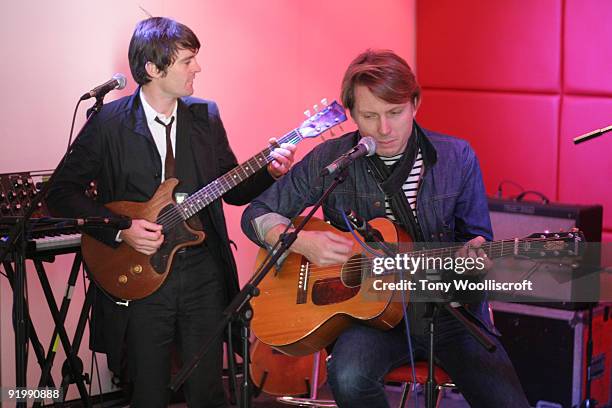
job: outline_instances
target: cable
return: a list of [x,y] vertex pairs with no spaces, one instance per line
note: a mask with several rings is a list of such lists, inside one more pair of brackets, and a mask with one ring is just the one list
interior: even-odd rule
[[[404,315],[404,320],[406,332],[406,336],[409,350],[410,363],[412,376],[412,381],[411,385],[412,391],[414,396],[415,408],[418,408],[418,395],[416,391],[416,387],[417,383],[416,378],[416,370],[415,366],[413,349],[410,331],[409,317],[407,313],[407,308],[405,291],[402,290],[402,303]],[[400,268],[400,280],[403,281],[404,277],[404,271]]]
[[75,107],[73,114],[70,131],[69,136],[69,138],[67,148],[67,153],[71,144],[74,128],[75,123],[76,119],[76,114],[78,110],[78,108],[81,102],[81,99],[79,99]]
[[[357,242],[359,243],[362,248],[374,256],[381,257],[385,255],[378,252],[377,252],[363,241],[356,233],[353,228],[345,213],[345,211],[340,211],[349,231]],[[385,244],[381,243],[379,244],[383,245]]]
[[[416,392],[414,392],[416,389],[416,370],[414,360],[413,349],[410,332],[410,327],[407,312],[407,306],[405,292],[401,290],[402,296],[402,303],[404,318],[403,318],[406,330],[406,336],[409,350],[409,354],[412,377],[411,385],[415,401],[415,408],[418,408],[418,396]],[[351,224],[346,215],[346,211],[341,211],[342,215],[347,227],[357,242],[368,252],[376,256],[383,256],[372,249],[356,234]],[[402,269],[400,269],[400,281],[403,281],[404,277],[404,273]],[[378,243],[383,246],[384,246],[384,243]],[[386,247],[389,250],[390,252],[390,248]]]
[[[33,225],[37,223],[41,221],[41,219],[31,219],[30,224],[31,222],[32,226],[27,230],[25,235],[27,240],[29,239],[32,233],[33,227]],[[5,240],[5,238],[8,242],[8,236],[0,236],[0,242],[4,242],[7,246],[8,244]],[[9,279],[7,273],[0,271],[0,275],[2,275],[8,279]]]
[[510,184],[520,189],[521,192],[525,191],[525,190],[522,186],[515,182],[511,180],[501,180],[498,185],[497,190],[497,197],[495,197],[500,199],[503,198],[502,188],[504,184]]
[[518,196],[517,196],[513,199],[516,201],[522,201],[525,196],[529,194],[533,194],[539,196],[541,199],[543,204],[549,204],[550,201],[547,196],[540,192],[533,190],[529,190],[521,192]]
[[[102,407],[104,404],[104,400],[98,362],[96,352],[92,348],[92,353],[90,363],[90,369],[89,374],[90,380],[89,385],[88,394],[91,398],[91,392],[93,381],[93,370],[94,364],[96,369],[96,375],[97,379]],[[89,288],[86,281],[85,274],[85,269],[81,262],[81,273],[83,284],[83,288],[85,303],[87,300],[87,292]],[[96,328],[94,324],[92,332],[92,326],[90,316],[90,312],[87,315],[87,322],[90,329],[90,333],[91,343],[95,342]],[[93,309],[95,305],[95,296],[90,306],[90,310],[93,314]]]

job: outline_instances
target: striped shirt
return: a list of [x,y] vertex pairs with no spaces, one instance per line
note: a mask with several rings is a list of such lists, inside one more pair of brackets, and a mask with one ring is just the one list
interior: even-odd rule
[[[418,224],[417,211],[417,196],[419,185],[423,172],[423,161],[420,147],[411,170],[411,171],[402,188],[415,218],[416,223]],[[434,269],[425,269],[425,276],[428,281],[441,281],[441,275],[439,271]],[[378,156],[388,167],[392,166],[401,159],[403,153],[395,156],[389,157]],[[385,196],[385,216],[391,220],[396,221],[396,219],[391,209],[390,198],[391,197]],[[460,306],[460,304],[456,302],[451,302],[450,305],[455,308]]]
[[[408,177],[404,183],[402,189],[412,210],[417,223],[418,223],[417,214],[417,196],[419,184],[421,178],[423,167],[423,161],[420,148],[419,148],[414,164]],[[383,163],[389,167],[393,166],[397,162],[399,161],[403,154],[403,153],[395,156],[387,157],[379,156]],[[385,199],[385,213],[386,217],[396,222],[396,219],[391,208],[391,202],[390,197],[386,196]]]

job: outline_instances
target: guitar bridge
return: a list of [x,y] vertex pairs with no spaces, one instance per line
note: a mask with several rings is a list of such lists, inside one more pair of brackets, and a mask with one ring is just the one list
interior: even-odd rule
[[308,290],[308,282],[310,271],[310,262],[304,257],[302,257],[302,261],[300,265],[300,270],[298,276],[298,288],[297,295],[296,304],[303,304],[307,302]]

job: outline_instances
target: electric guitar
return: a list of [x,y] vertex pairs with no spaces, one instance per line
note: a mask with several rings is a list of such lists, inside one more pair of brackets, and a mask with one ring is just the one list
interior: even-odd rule
[[[254,313],[251,327],[257,338],[264,343],[286,354],[298,356],[314,353],[331,343],[338,335],[352,324],[361,323],[385,330],[390,329],[399,323],[403,316],[403,305],[401,301],[401,290],[375,291],[374,280],[381,280],[385,283],[397,283],[397,274],[374,274],[373,255],[364,255],[363,249],[350,232],[342,232],[319,219],[314,218],[306,225],[305,230],[329,231],[354,240],[353,254],[345,264],[332,266],[318,267],[301,255],[291,252],[284,261],[280,270],[270,272],[259,285],[260,295],[250,300]],[[557,256],[563,255],[572,256],[578,255],[584,238],[579,231],[561,233],[537,233],[523,239],[505,240],[484,243],[481,247],[490,259],[511,255],[532,257]],[[399,243],[411,248],[412,238],[387,218],[376,218],[369,223],[380,232],[387,243]],[[407,252],[410,257],[453,258],[461,246]],[[267,250],[261,249],[257,255],[256,268],[260,265],[267,255]],[[407,299],[410,292],[405,292]]]
[[[117,248],[113,248],[84,233],[81,242],[83,258],[96,283],[104,290],[117,298],[125,300],[141,299],[156,291],[166,279],[170,270],[175,253],[182,248],[201,244],[205,238],[204,232],[196,230],[187,225],[186,221],[240,183],[270,163],[273,159],[270,154],[274,146],[267,148],[186,198],[179,204],[174,200],[173,191],[180,181],[172,178],[163,182],[148,202],[137,202],[119,201],[109,203],[105,206],[117,214],[136,219],[145,219],[163,226],[164,242],[154,255],[145,255],[136,251],[126,243],[121,243]],[[334,102],[310,117],[299,126],[278,139],[277,144],[287,143],[296,144],[306,138],[315,137],[347,120],[344,108],[336,102]]]

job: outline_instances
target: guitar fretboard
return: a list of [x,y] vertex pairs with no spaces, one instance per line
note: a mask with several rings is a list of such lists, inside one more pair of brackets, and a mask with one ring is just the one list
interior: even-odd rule
[[[563,236],[546,236],[517,239],[502,240],[482,243],[481,247],[489,258],[498,258],[510,255],[532,255],[535,253],[550,253],[556,251],[563,251],[572,254],[578,253],[578,244],[580,240],[574,240],[572,233],[564,233]],[[456,252],[460,250],[463,246],[454,246],[436,249],[408,252],[407,255],[411,257],[438,257],[442,258],[451,257],[455,257]],[[568,249],[568,245],[572,243],[576,247],[572,249]]]
[[[158,223],[164,224],[164,229],[168,229],[191,217],[222,196],[227,192],[249,177],[269,164],[274,159],[270,154],[276,146],[270,146],[252,157],[246,161],[191,195],[181,203],[176,205],[172,210],[160,217]],[[298,144],[303,138],[297,129],[294,129],[277,140],[278,145],[285,143]]]

